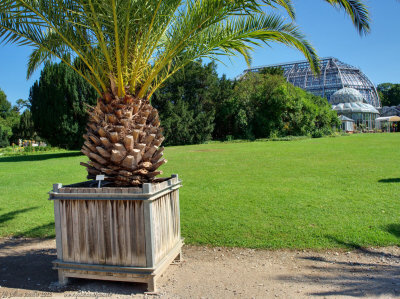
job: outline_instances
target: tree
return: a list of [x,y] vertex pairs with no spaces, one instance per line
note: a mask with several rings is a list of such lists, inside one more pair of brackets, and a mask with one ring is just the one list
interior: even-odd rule
[[381,101],[382,106],[395,106],[400,105],[400,84],[384,83],[377,85],[377,90],[379,94]]
[[34,129],[34,124],[32,119],[32,115],[30,110],[26,109],[22,114],[19,122],[13,129],[13,142],[17,143],[19,139],[26,140],[36,139],[37,135]]
[[168,139],[168,143],[174,145],[179,145],[190,144],[194,143],[193,138],[194,125],[195,121],[194,115],[194,111],[189,109],[189,104],[182,99],[178,99],[175,103],[167,102],[164,107],[163,113],[164,119],[162,124],[165,131],[165,135]]
[[[3,90],[0,89],[0,125],[2,128],[2,133],[3,133],[7,134],[7,141],[8,143],[8,139],[12,136],[12,131],[13,127],[19,123],[20,116],[18,111],[16,107],[12,107],[11,103],[7,100],[7,97]],[[5,141],[3,137],[3,145]]]
[[263,67],[259,72],[260,74],[265,75],[278,75],[283,76],[284,74],[284,69],[280,67]]
[[[154,92],[173,74],[195,59],[206,57],[214,59],[220,55],[242,55],[250,64],[250,51],[256,46],[266,43],[276,42],[296,48],[304,54],[317,72],[317,55],[295,24],[276,14],[282,6],[293,19],[295,15],[291,0],[185,0],[147,0],[141,1],[119,0],[68,1],[56,0],[3,0],[0,4],[0,37],[5,42],[13,42],[35,47],[28,62],[28,76],[42,63],[57,57],[89,82],[99,94],[98,105],[91,110],[85,144],[82,151],[90,160],[86,165],[90,177],[102,173],[120,185],[135,185],[150,181],[161,172],[156,169],[166,161],[158,159],[162,156],[163,148],[158,148],[163,140],[157,111],[149,102]],[[369,32],[369,19],[367,9],[362,0],[324,0],[332,5],[343,8],[350,17],[360,33]],[[79,63],[72,63],[72,57],[79,57]],[[265,8],[265,4],[275,12]]]
[[66,65],[62,63],[52,64],[47,63],[41,73],[40,79],[34,83],[30,91],[30,95],[29,99],[31,107],[32,119],[34,123],[34,128],[38,135],[52,145],[70,149],[79,149],[82,145],[84,141],[82,136],[85,132],[85,128],[88,118],[85,105],[95,105],[97,96],[95,90],[82,78]]
[[176,145],[200,143],[210,139],[214,128],[214,100],[219,92],[219,79],[216,70],[216,66],[213,62],[203,65],[201,60],[190,63],[170,77],[161,88],[156,91],[153,97],[152,102],[153,106],[160,111],[161,124],[164,129],[164,133],[167,145]]
[[233,135],[232,130],[234,129],[231,127],[232,121],[232,113],[233,109],[232,104],[230,100],[233,94],[234,81],[228,80],[224,74],[219,80],[219,84],[218,93],[214,98],[215,114],[215,123],[214,130],[212,135],[214,139],[218,139],[223,140],[229,135]]
[[281,75],[259,74],[251,73],[236,83],[230,104],[232,114],[230,118],[234,123],[230,125],[233,128],[232,135],[238,138],[254,139],[255,138],[265,138],[277,136],[299,136],[310,135],[315,137],[325,135],[332,132],[332,127],[339,125],[338,121],[337,113],[331,110],[331,107],[326,99],[315,96],[287,82],[285,78]]
[[0,125],[0,148],[5,147],[7,147],[9,144],[8,136],[8,132]]
[[386,98],[385,96],[386,103],[385,101],[385,106],[387,103],[387,106],[395,106],[400,105],[400,84],[395,84],[388,92]]
[[17,106],[16,104],[16,108],[20,113],[21,111],[21,110],[25,108],[30,109],[30,104],[29,100],[19,99],[16,102]]
[[8,117],[11,111],[12,107],[11,103],[7,100],[7,96],[6,95],[2,89],[0,89],[0,117],[4,119]]

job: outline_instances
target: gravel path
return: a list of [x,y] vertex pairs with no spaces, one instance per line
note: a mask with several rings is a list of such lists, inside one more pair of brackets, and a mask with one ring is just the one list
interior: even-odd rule
[[400,296],[400,247],[373,248],[351,251],[325,251],[321,252],[309,251],[290,251],[284,250],[274,251],[233,248],[214,248],[185,246],[183,251],[185,261],[178,265],[171,265],[159,282],[159,291],[157,295],[145,295],[146,285],[142,284],[96,281],[92,280],[73,279],[67,287],[57,288],[57,272],[51,269],[51,261],[56,258],[55,240],[25,239],[0,239],[0,297],[65,297],[92,298],[96,297],[143,298],[290,298],[329,297],[333,298],[350,297],[394,298]]

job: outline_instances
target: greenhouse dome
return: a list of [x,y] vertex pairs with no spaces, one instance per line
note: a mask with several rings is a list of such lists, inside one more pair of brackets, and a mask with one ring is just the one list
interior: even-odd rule
[[361,95],[366,103],[380,109],[381,105],[377,90],[374,85],[364,73],[358,68],[345,63],[333,57],[328,57],[320,59],[320,69],[321,71],[319,76],[314,76],[308,61],[302,61],[279,64],[261,66],[252,68],[245,70],[242,76],[249,72],[258,72],[267,67],[278,67],[284,69],[284,74],[288,82],[309,92],[315,95],[327,98],[330,103],[333,104],[331,97],[336,91],[345,88],[351,88],[357,90]]
[[352,88],[348,88],[346,87],[335,92],[330,98],[330,103],[333,105],[341,103],[351,103],[364,102],[364,99],[360,92]]
[[360,92],[352,88],[344,88],[337,91],[331,96],[332,108],[333,110],[337,111],[338,115],[347,117],[355,121],[356,126],[362,128],[366,129],[371,130],[375,127],[375,120],[379,114],[378,110],[373,106],[371,104],[365,103],[365,99],[363,97]]

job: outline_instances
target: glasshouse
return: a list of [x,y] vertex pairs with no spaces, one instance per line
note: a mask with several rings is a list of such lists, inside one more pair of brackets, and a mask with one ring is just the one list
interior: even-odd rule
[[243,75],[249,72],[257,72],[267,67],[279,67],[284,70],[284,74],[288,81],[294,85],[302,88],[316,95],[327,98],[331,104],[331,96],[337,91],[346,87],[352,88],[359,91],[366,103],[378,108],[382,106],[376,89],[374,85],[362,71],[358,68],[345,63],[333,57],[320,59],[320,67],[321,71],[320,76],[314,76],[311,70],[309,62],[303,61],[262,66],[248,69],[244,71]]
[[398,116],[391,116],[387,117],[379,117],[375,119],[376,126],[377,128],[387,132],[397,132],[399,131],[400,117]]
[[359,91],[352,88],[344,88],[337,91],[330,97],[330,101],[332,105],[332,109],[336,111],[339,116],[344,116],[353,120],[354,120],[356,127],[361,129],[372,130],[375,126],[375,119],[379,116],[379,112],[375,107],[370,104],[366,103],[364,98]]
[[341,115],[340,114],[339,119],[341,122],[341,130],[347,132],[353,132],[355,130],[354,125],[355,121],[343,115]]

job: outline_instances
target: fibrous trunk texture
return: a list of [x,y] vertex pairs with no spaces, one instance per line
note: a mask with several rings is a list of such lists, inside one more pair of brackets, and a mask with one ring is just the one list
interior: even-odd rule
[[160,146],[164,139],[157,110],[151,106],[148,100],[126,95],[122,99],[107,92],[103,97],[98,99],[97,107],[90,107],[87,133],[83,136],[85,141],[81,151],[91,160],[86,163],[80,163],[88,170],[88,179],[94,179],[96,175],[105,174],[106,180],[113,181],[116,185],[133,186],[153,181],[157,175],[163,173],[156,170],[167,161],[162,158],[164,148]]

